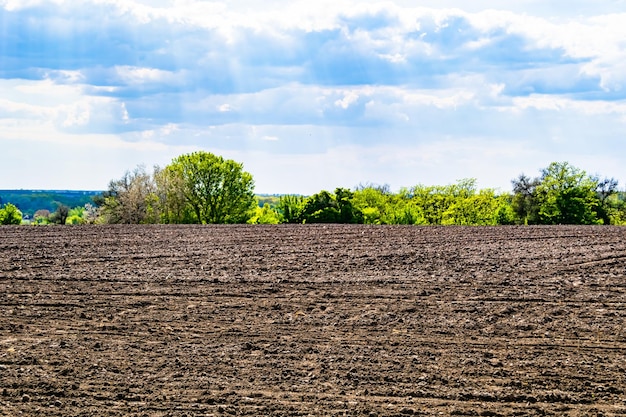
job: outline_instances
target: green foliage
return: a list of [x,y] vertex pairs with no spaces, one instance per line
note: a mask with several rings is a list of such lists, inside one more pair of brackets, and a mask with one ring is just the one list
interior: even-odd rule
[[359,187],[354,193],[354,205],[362,214],[364,224],[425,224],[422,208],[420,208],[408,189],[401,189],[396,195],[390,192],[388,186],[367,185]]
[[573,166],[566,162],[554,162],[541,171],[541,176],[532,180],[524,174],[513,181],[514,191],[512,206],[518,217],[518,222],[525,224],[592,224],[611,223],[611,213],[615,214],[610,205],[612,195],[616,192],[617,182],[613,179],[600,181],[598,178],[589,176],[582,170]]
[[183,181],[181,177],[172,173],[171,170],[155,168],[154,178],[157,190],[157,194],[160,204],[160,222],[167,224],[192,224],[199,222],[191,206],[187,202],[183,190]]
[[410,200],[402,204],[398,204],[392,207],[390,211],[390,216],[386,219],[386,224],[418,225],[423,225],[427,224],[423,215],[423,211],[414,200]]
[[477,191],[475,179],[464,179],[455,184],[444,186],[428,186],[418,185],[410,189],[402,189],[396,194],[392,194],[386,189],[373,186],[362,187],[355,192],[354,203],[363,214],[364,222],[370,224],[401,224],[424,225],[484,225],[509,224],[513,222],[514,215],[510,206],[508,196],[499,196],[491,189]]
[[243,165],[206,152],[196,152],[180,156],[164,169],[155,166],[153,175],[148,174],[143,167],[137,167],[133,172],[126,172],[122,178],[111,182],[108,190],[95,200],[100,207],[99,214],[105,223],[149,224],[154,223],[246,223],[255,213],[255,197],[253,191],[254,185],[251,174],[243,171]]
[[363,222],[366,224],[384,224],[383,218],[386,212],[388,205],[388,194],[380,187],[373,185],[360,186],[354,193],[353,198],[353,203],[356,208],[360,210],[363,216]]
[[[70,210],[68,205],[57,203],[54,214],[45,209],[34,212],[33,224],[132,223],[241,223],[266,224],[289,223],[345,223],[435,225],[567,224],[626,224],[626,193],[617,191],[617,181],[589,176],[583,171],[565,162],[549,164],[536,179],[521,175],[513,181],[513,194],[499,194],[490,189],[478,190],[475,179],[464,179],[449,185],[426,186],[421,184],[392,193],[388,186],[367,185],[357,187],[354,191],[338,187],[334,192],[322,191],[309,197],[294,195],[271,195],[253,196],[254,183],[251,174],[244,172],[242,164],[205,152],[196,152],[175,158],[166,168],[156,167],[152,176],[140,167],[109,184],[109,190],[93,198],[96,205],[86,204]],[[6,221],[5,209],[1,209],[2,220]]]
[[512,208],[520,224],[539,224],[539,207],[536,196],[536,189],[539,183],[539,178],[532,179],[522,173],[517,179],[512,180],[513,188],[513,195],[511,203]]
[[338,223],[339,215],[339,211],[337,203],[332,194],[324,190],[308,198],[305,203],[302,212],[303,223]]
[[254,182],[251,174],[243,171],[243,165],[232,160],[226,160],[221,157],[205,152],[195,152],[190,154],[182,155],[175,159],[166,169],[169,176],[180,185],[182,196],[193,212],[198,223],[245,223],[252,217],[256,204],[254,192]]
[[33,218],[30,222],[31,225],[38,225],[61,224],[71,225],[90,224],[94,224],[98,222],[99,218],[99,209],[92,204],[88,203],[83,206],[78,206],[70,209],[69,207],[63,205],[59,205],[53,214],[46,210],[39,210],[34,214]]
[[282,196],[278,195],[268,195],[262,194],[264,195],[256,195],[257,202],[259,207],[263,208],[266,204],[273,208],[277,207]]
[[496,212],[496,225],[511,225],[516,224],[516,217],[515,212],[511,204],[511,200],[510,196],[503,195],[498,198],[499,203]]
[[443,214],[443,219],[442,224],[467,225],[495,225],[498,206],[498,201],[493,190],[483,190],[476,194],[472,191],[469,195],[458,198],[453,202]]
[[256,207],[254,215],[248,220],[248,224],[277,224],[281,223],[280,214],[268,204],[266,204],[262,207]]
[[[597,209],[597,215],[602,224],[621,224],[620,219],[621,215],[624,210],[624,206],[620,204],[620,194],[617,190],[618,184],[617,180],[610,178],[600,179],[596,177],[594,179],[597,183],[596,192],[599,202]],[[622,197],[625,194],[621,193]]]
[[3,206],[0,206],[0,225],[20,225],[23,219],[21,211],[14,205],[10,203],[8,203]]
[[435,225],[450,224],[467,224],[467,218],[473,216],[467,211],[471,209],[464,200],[474,195],[476,181],[473,179],[460,180],[457,184],[442,186],[428,186],[418,185],[412,188],[408,194],[416,205],[422,210],[422,214],[425,224]]
[[461,196],[457,195],[459,192],[456,185],[438,186],[429,186],[417,185],[411,189],[410,194],[418,207],[423,210],[423,216],[426,224],[433,225],[441,225],[447,222],[447,224],[456,224],[453,222],[451,223],[448,217],[444,214],[455,202]]
[[32,219],[31,224],[36,225],[45,225],[50,224],[50,218],[51,214],[49,210],[43,209],[36,211]]
[[306,200],[303,196],[293,195],[284,195],[279,198],[276,208],[280,216],[282,223],[302,223],[303,219],[302,216]]
[[583,171],[570,165],[566,162],[562,163],[553,162],[543,170],[539,183],[536,188],[537,200],[539,207],[539,219],[542,224],[598,224],[597,211],[599,201],[595,192],[598,184]]
[[49,216],[49,222],[55,224],[64,225],[68,219],[70,208],[67,206],[60,203],[54,213]]
[[324,190],[306,199],[301,214],[302,221],[305,223],[363,223],[363,217],[362,211],[352,204],[353,192],[344,188],[336,188],[334,195]]
[[622,192],[617,192],[605,199],[603,203],[603,208],[609,221],[604,224],[621,225],[626,225],[626,193]]
[[362,211],[365,223],[374,224],[450,225],[482,225],[513,224],[516,216],[512,210],[509,195],[497,195],[495,191],[490,189],[477,190],[475,179],[464,179],[454,184],[443,186],[430,186],[418,185],[408,189],[402,189],[396,194],[370,186],[358,189],[355,193],[355,205]]
[[67,218],[64,224],[73,225],[86,224],[85,213],[85,207],[76,207],[69,210]]
[[395,195],[391,194],[386,195],[388,205],[381,213],[381,224],[392,224],[415,225],[420,225],[427,224],[424,215],[424,209],[419,205],[419,201],[412,195],[408,189],[401,189],[399,193]]
[[352,201],[354,197],[354,193],[348,189],[344,188],[336,188],[334,197],[339,211],[338,223],[353,224],[363,223],[363,214],[358,208],[354,206]]

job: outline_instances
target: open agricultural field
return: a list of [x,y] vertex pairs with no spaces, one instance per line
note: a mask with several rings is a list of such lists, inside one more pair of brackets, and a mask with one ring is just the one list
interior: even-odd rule
[[626,330],[623,326],[626,302],[626,229],[611,227],[444,227],[285,226],[136,226],[0,227],[0,416],[206,416],[239,415],[328,416],[351,415],[388,416],[422,415],[493,416],[524,415],[595,416],[626,415]]

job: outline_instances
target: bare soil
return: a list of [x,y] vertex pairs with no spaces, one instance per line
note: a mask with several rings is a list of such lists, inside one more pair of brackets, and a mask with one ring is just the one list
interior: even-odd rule
[[626,416],[626,227],[500,227],[496,228],[325,226],[295,226],[150,226],[0,227],[0,415],[5,416],[264,416],[404,416],[408,415],[507,416]]

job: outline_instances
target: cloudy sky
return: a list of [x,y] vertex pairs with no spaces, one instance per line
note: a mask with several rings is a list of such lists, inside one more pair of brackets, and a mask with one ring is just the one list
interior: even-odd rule
[[417,184],[448,184],[462,178],[477,178],[479,187],[511,191],[510,180],[523,172],[534,176],[552,161],[567,161],[589,173],[618,178],[622,189],[626,184],[626,0],[473,0],[319,1],[259,0],[0,0],[0,188],[104,190],[110,180],[139,165],[165,165],[180,154],[202,149],[240,162],[254,175],[257,193],[311,193],[340,186],[351,188],[361,183],[389,184],[393,190]]

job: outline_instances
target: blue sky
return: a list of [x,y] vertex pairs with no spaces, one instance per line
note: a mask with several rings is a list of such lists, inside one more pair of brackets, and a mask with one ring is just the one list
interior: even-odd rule
[[517,1],[401,0],[385,2],[341,0],[303,1],[91,0],[0,0],[0,189],[105,189],[108,183],[139,164],[164,166],[178,155],[200,149],[240,161],[255,178],[257,193],[308,193],[366,183],[389,184],[393,190],[417,184],[448,184],[462,178],[477,178],[479,187],[511,191],[510,181],[522,172],[534,176],[552,161],[567,161],[591,174],[614,177],[626,184],[623,165],[626,146],[626,0]]

